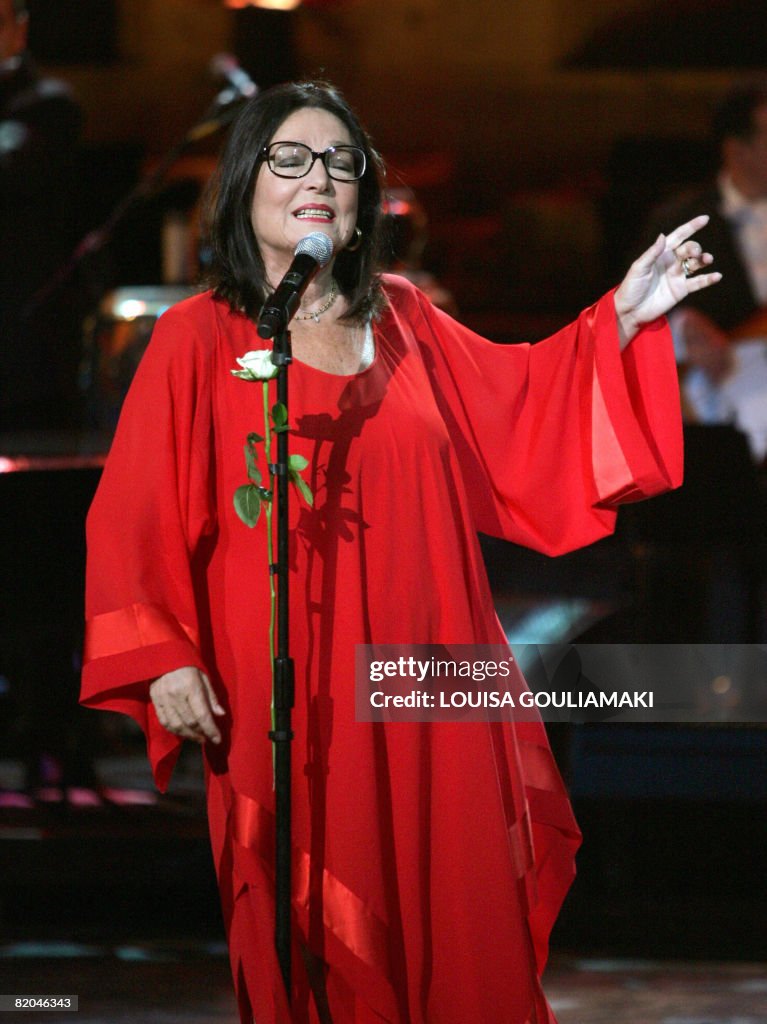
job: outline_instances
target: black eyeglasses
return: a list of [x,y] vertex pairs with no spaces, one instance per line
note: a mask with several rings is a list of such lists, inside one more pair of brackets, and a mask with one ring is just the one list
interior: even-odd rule
[[363,177],[366,167],[366,157],[364,151],[359,147],[348,145],[331,146],[321,152],[312,151],[308,145],[294,142],[285,141],[273,143],[259,152],[259,160],[266,160],[271,173],[284,178],[298,178],[308,175],[317,158],[322,160],[328,174],[333,180],[346,181],[356,181]]

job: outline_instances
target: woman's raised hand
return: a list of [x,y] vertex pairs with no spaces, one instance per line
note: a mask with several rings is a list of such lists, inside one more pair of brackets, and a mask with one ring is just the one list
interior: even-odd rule
[[667,235],[661,234],[653,245],[634,261],[615,293],[615,306],[619,324],[622,346],[628,343],[642,326],[669,312],[676,304],[689,295],[720,281],[722,275],[717,272],[695,273],[713,264],[714,256],[704,251],[699,243],[691,237],[708,223],[709,216],[701,215],[680,226]]

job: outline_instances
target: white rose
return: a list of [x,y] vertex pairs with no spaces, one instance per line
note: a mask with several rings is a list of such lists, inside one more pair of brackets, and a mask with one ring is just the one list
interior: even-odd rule
[[241,358],[235,359],[242,369],[230,371],[233,375],[248,381],[265,381],[276,377],[279,371],[279,367],[275,366],[271,359],[271,350],[257,350],[248,352]]

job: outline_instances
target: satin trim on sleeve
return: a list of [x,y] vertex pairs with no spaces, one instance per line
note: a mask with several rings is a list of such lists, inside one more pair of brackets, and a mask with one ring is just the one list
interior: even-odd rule
[[84,649],[84,659],[86,663],[102,658],[117,655],[169,641],[190,641],[198,647],[198,638],[195,630],[179,621],[158,605],[139,602],[114,611],[97,615],[87,621]]
[[630,491],[634,488],[633,474],[610,418],[598,374],[595,369],[592,391],[592,467],[599,500],[604,501]]

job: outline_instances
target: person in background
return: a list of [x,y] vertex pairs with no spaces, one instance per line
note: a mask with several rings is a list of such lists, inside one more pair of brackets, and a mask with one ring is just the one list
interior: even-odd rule
[[709,320],[712,327],[724,334],[735,331],[767,305],[767,79],[759,79],[736,86],[724,97],[712,120],[712,137],[718,153],[719,169],[715,181],[678,196],[658,208],[651,216],[646,238],[655,237],[668,216],[684,219],[688,211],[705,211],[710,221],[700,233],[701,245],[716,251],[718,268],[727,282],[725,288],[695,292],[672,314],[672,328],[683,321],[683,310],[695,309]]
[[57,294],[38,301],[34,299],[66,257],[72,243],[70,206],[74,188],[75,160],[82,119],[80,108],[66,84],[40,74],[27,50],[29,16],[25,0],[0,0],[0,360],[4,369],[0,377],[0,431],[59,426],[73,422],[76,360],[66,328],[66,295]]
[[724,96],[712,120],[712,138],[718,154],[719,168],[715,181],[673,199],[659,208],[653,216],[646,237],[653,237],[668,218],[684,218],[692,211],[709,213],[709,222],[699,235],[701,244],[717,252],[717,266],[726,281],[725,287],[694,293],[669,316],[682,377],[684,410],[687,421],[714,424],[731,423],[746,435],[754,460],[761,465],[767,454],[767,79],[760,78],[739,83]]
[[[0,434],[73,425],[77,355],[68,314],[72,294],[62,291],[38,303],[34,298],[65,258],[73,241],[69,228],[76,153],[82,120],[79,106],[66,84],[40,74],[27,50],[29,16],[25,0],[0,0]],[[7,585],[0,616],[0,673],[7,678],[18,714],[16,725],[25,765],[25,786],[32,794],[53,793],[54,800],[63,798],[63,787],[93,782],[92,767],[79,725],[84,717],[73,714],[72,688],[78,677],[73,662],[79,634],[78,623],[68,621],[55,587],[66,588],[61,565],[53,572],[49,558],[39,555],[48,547],[45,536],[39,536],[37,563],[23,567],[24,578]],[[16,567],[24,545],[18,537],[8,537],[5,563]],[[29,530],[37,529],[35,510],[29,510]]]
[[691,307],[677,314],[675,343],[682,368],[682,390],[686,421],[704,424],[731,424],[746,436],[753,461],[763,467],[767,456],[767,339],[760,337],[731,341],[700,311]]

